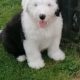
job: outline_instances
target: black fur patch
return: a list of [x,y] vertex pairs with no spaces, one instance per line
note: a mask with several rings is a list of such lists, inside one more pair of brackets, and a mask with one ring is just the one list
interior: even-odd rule
[[60,9],[57,9],[57,11],[55,13],[56,16],[60,16]]
[[21,11],[20,13],[13,17],[13,19],[9,22],[7,24],[4,30],[3,29],[2,37],[2,41],[5,48],[8,52],[9,53],[13,54],[16,58],[17,57],[20,55],[26,54],[25,53],[23,46],[23,40],[25,39],[24,34],[22,30],[21,19]]
[[61,10],[61,0],[57,0],[57,2],[55,3],[57,3],[59,8],[57,10],[55,13],[56,16],[60,16]]

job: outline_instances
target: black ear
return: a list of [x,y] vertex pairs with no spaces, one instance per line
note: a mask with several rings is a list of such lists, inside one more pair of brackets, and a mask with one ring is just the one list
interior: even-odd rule
[[61,15],[60,14],[60,9],[56,9],[58,10],[55,12],[56,17],[57,16]]
[[57,3],[59,8],[56,10],[55,15],[57,16],[61,15],[59,14],[62,13],[62,0],[57,0],[57,2],[55,3]]

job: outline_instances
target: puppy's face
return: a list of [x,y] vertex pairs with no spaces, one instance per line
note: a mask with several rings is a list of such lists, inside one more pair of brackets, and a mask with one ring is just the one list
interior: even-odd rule
[[43,27],[47,25],[45,24],[48,24],[49,20],[50,20],[55,16],[55,12],[56,12],[58,8],[57,1],[55,0],[22,0],[22,4],[23,8],[24,11],[28,12],[31,17],[32,18],[37,22],[39,26]]

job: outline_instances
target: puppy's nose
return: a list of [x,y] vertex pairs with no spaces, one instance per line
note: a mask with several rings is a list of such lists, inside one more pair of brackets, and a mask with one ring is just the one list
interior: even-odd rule
[[41,20],[44,20],[46,17],[46,15],[42,14],[39,16]]

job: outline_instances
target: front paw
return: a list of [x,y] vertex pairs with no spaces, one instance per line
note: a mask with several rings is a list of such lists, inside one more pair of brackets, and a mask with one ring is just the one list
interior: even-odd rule
[[29,67],[30,67],[34,69],[39,69],[44,67],[45,65],[44,61],[42,60],[35,60],[37,61],[28,62]]
[[54,54],[53,52],[48,54],[48,55],[50,58],[56,60],[54,61],[64,60],[65,58],[65,54],[60,50],[56,51]]

